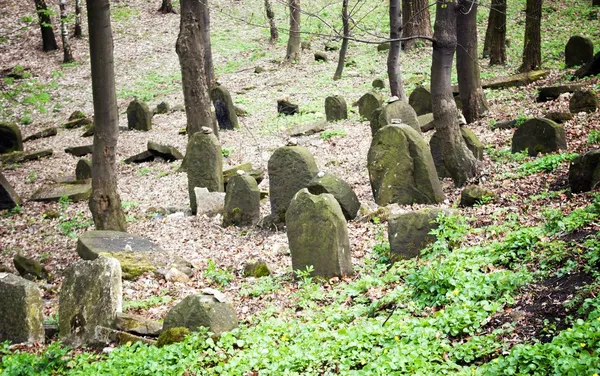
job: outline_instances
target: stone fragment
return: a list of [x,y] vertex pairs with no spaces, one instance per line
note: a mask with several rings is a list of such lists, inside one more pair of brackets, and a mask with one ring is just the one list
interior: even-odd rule
[[158,337],[162,331],[162,325],[159,321],[150,320],[141,316],[119,312],[117,312],[115,322],[116,328],[122,331],[136,333],[134,334]]
[[185,283],[189,282],[190,278],[186,274],[179,270],[175,268],[171,268],[164,273],[164,277],[166,281],[171,282],[181,283]]
[[176,343],[181,342],[185,339],[185,337],[191,334],[190,329],[183,327],[177,327],[175,328],[171,328],[166,330],[162,332],[157,341],[156,346],[160,348],[164,346]]
[[43,312],[44,304],[42,300],[41,293],[36,284],[15,275],[6,273],[0,273],[0,320],[0,342],[9,341],[13,343],[34,342],[43,343],[45,338]]
[[139,342],[150,346],[154,345],[158,342],[155,340],[140,336],[131,333],[102,326],[96,326],[94,333],[94,342],[101,344],[107,344],[113,342],[119,345],[130,345],[134,343]]
[[164,102],[159,103],[153,112],[155,113],[153,114],[166,114],[170,112],[171,110],[171,109],[170,105],[166,102],[162,101]]
[[339,204],[346,220],[351,220],[355,218],[360,207],[360,203],[355,193],[349,185],[343,180],[329,173],[319,172],[310,182],[308,185],[309,192],[315,195],[326,193],[333,195]]
[[173,146],[160,144],[152,141],[148,141],[147,146],[147,150],[154,155],[163,159],[170,162],[177,160],[181,160],[185,157]]
[[299,113],[299,106],[296,104],[291,103],[289,100],[285,99],[281,99],[277,101],[277,111],[279,114],[288,115],[293,115]]
[[546,118],[559,124],[563,123],[572,119],[573,118],[573,114],[569,112],[549,112],[545,114],[544,118]]
[[253,225],[259,222],[260,218],[260,192],[256,181],[253,177],[244,174],[232,177],[229,181],[225,197],[224,211],[223,216],[223,226],[235,225],[238,226]]
[[239,117],[245,117],[249,116],[249,112],[245,109],[239,106],[236,105],[234,106],[236,114]]
[[581,90],[584,86],[581,84],[572,84],[570,85],[565,85],[546,87],[542,87],[538,88],[538,97],[536,98],[536,102],[542,102],[551,101],[557,99],[561,94],[568,93],[572,93]]
[[68,121],[70,121],[84,119],[87,117],[85,113],[81,111],[77,110],[76,110],[72,112],[68,119]]
[[592,60],[578,69],[573,75],[577,78],[581,78],[589,76],[594,76],[600,74],[600,51],[594,55]]
[[143,163],[147,162],[154,161],[156,157],[157,156],[148,150],[139,153],[125,159],[123,163],[127,164],[136,163]]
[[385,89],[387,85],[386,81],[382,79],[378,78],[376,79],[374,79],[372,83],[372,87],[375,89]]
[[517,126],[517,121],[515,120],[506,120],[504,121],[500,121],[495,123],[491,125],[491,129],[495,130],[496,129],[504,129],[502,130],[516,128]]
[[326,62],[328,61],[328,57],[326,53],[324,52],[318,51],[314,53],[314,57],[315,61],[319,61]]
[[221,152],[221,146],[217,138],[209,128],[203,128],[204,131],[198,132],[191,136],[188,142],[186,153],[186,166],[188,178],[188,189],[192,213],[196,215],[197,207],[196,196],[194,190],[197,187],[203,187],[207,188],[209,192],[224,192],[222,165],[223,167],[223,160]]
[[267,70],[266,69],[260,66],[256,66],[258,67],[255,67],[254,73],[258,74],[263,73]]
[[382,106],[383,100],[382,96],[378,93],[370,92],[363,95],[358,101],[359,113],[361,117],[369,121],[373,120],[373,111]]
[[569,170],[569,185],[573,193],[587,192],[595,189],[599,186],[600,178],[600,149],[592,150],[578,157],[571,162]]
[[565,47],[565,67],[568,68],[585,64],[593,60],[594,54],[594,49],[593,44],[591,40],[587,38],[579,36],[572,36],[567,43]]
[[261,181],[264,180],[264,170],[260,169],[254,169],[251,163],[247,162],[249,163],[244,163],[237,165],[231,167],[223,170],[223,177],[225,188],[226,188],[228,181],[233,177],[240,174],[240,171],[247,175],[251,176],[255,179],[257,184],[260,184]]
[[432,113],[428,113],[428,114],[421,115],[417,117],[418,122],[420,126],[421,132],[423,132],[424,133],[434,129],[434,118]]
[[202,292],[204,293],[189,295],[171,309],[167,314],[164,320],[163,330],[168,330],[172,328],[181,327],[187,328],[191,331],[196,331],[200,327],[205,327],[216,336],[219,337],[222,333],[230,331],[238,326],[237,314],[231,303],[223,298],[222,294],[216,293]]
[[12,209],[18,205],[21,205],[21,199],[14,190],[0,170],[0,210],[8,210]]
[[39,262],[33,259],[18,254],[13,257],[13,263],[20,276],[29,279],[33,279],[31,278],[50,280],[51,276],[47,269]]
[[288,131],[288,135],[292,137],[312,135],[312,134],[319,133],[325,130],[327,122],[319,122],[299,125],[292,128]]
[[77,182],[72,184],[66,183],[61,183],[42,187],[39,189],[31,196],[30,200],[42,202],[58,202],[61,198],[66,196],[71,201],[75,202],[88,200],[92,192],[91,182],[87,181]]
[[598,97],[594,92],[590,91],[576,91],[571,98],[569,104],[569,111],[574,114],[582,112],[589,113],[595,112],[598,106]]
[[0,154],[10,153],[16,151],[23,151],[23,143],[20,129],[16,124],[12,123],[4,122],[0,122]]
[[372,135],[373,135],[380,129],[387,125],[396,124],[405,124],[409,126],[419,133],[421,133],[421,128],[416,114],[413,108],[408,103],[398,100],[383,106],[376,119],[375,113],[370,123]]
[[128,104],[127,112],[128,128],[131,130],[146,131],[150,131],[152,128],[152,113],[148,107],[146,103],[135,99]]
[[239,128],[237,114],[232,99],[231,95],[225,87],[221,85],[215,85],[211,90],[211,97],[215,110],[217,121],[220,129],[231,130]]
[[196,187],[194,191],[195,193],[197,205],[196,214],[198,216],[207,215],[205,216],[211,217],[216,215],[222,213],[224,209],[225,197],[226,193],[222,192],[209,192],[207,188],[201,187]]
[[377,45],[377,51],[381,52],[382,51],[386,51],[390,49],[390,42],[383,42]]
[[75,129],[80,128],[86,126],[92,125],[93,123],[91,119],[84,117],[85,118],[80,118],[70,119],[68,122],[63,124],[62,127],[65,129]]
[[474,157],[478,160],[483,160],[484,149],[483,145],[478,138],[471,129],[465,127],[461,127],[460,129],[462,137],[466,144],[469,150],[473,153]]
[[345,99],[339,95],[330,96],[325,99],[325,108],[326,118],[328,122],[332,122],[347,119],[348,115],[347,110],[347,105]]
[[16,151],[5,154],[0,154],[0,161],[4,164],[14,164],[41,159],[41,158],[50,156],[54,153],[52,149],[45,149],[43,150],[26,153],[22,151]]
[[563,127],[550,120],[542,118],[535,118],[527,121],[518,127],[513,135],[512,142],[512,152],[515,153],[527,150],[530,156],[537,156],[538,153],[549,153],[568,148]]
[[392,260],[407,259],[419,257],[420,251],[435,241],[435,236],[429,233],[439,225],[434,221],[445,210],[437,208],[418,210],[392,215],[388,220],[388,238],[390,245],[390,255]]
[[547,77],[550,71],[542,70],[537,70],[505,77],[499,77],[494,79],[488,80],[484,80],[482,83],[482,89],[503,89],[511,87],[519,87],[528,85],[536,81],[543,79]]
[[46,128],[41,131],[35,133],[23,139],[23,142],[45,138],[51,137],[57,135],[57,128],[55,127],[49,127],[51,128]]
[[413,90],[409,97],[409,104],[413,107],[415,111],[418,116],[433,112],[432,108],[431,95],[430,91],[426,87],[422,86],[419,86]]
[[82,180],[91,179],[92,177],[92,161],[89,159],[85,158],[81,158],[77,163],[75,172],[76,180],[80,181]]
[[261,260],[252,260],[245,263],[243,273],[244,277],[251,277],[258,278],[262,277],[269,276],[271,273],[270,269],[265,261]]
[[85,146],[69,147],[64,149],[65,152],[69,154],[73,155],[77,157],[82,157],[86,155],[94,153],[93,152],[93,145],[83,145]]
[[462,207],[471,207],[477,204],[483,203],[487,200],[492,200],[496,197],[495,193],[487,189],[474,185],[465,187],[461,192],[460,205]]

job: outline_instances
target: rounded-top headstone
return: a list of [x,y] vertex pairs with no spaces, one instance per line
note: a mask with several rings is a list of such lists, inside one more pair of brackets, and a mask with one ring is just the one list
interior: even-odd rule
[[595,112],[599,104],[597,95],[591,91],[576,91],[571,98],[569,104],[569,111],[574,114],[582,112],[589,113]]
[[373,112],[382,105],[383,101],[382,96],[378,93],[369,92],[365,94],[360,98],[358,102],[359,112],[360,116],[370,121],[372,120],[373,116]]
[[586,192],[597,188],[600,183],[600,150],[592,150],[578,157],[571,162],[569,170],[569,185],[573,193]]
[[325,107],[326,119],[330,122],[347,119],[348,116],[347,111],[347,105],[345,99],[340,95],[336,95],[334,96],[330,96],[325,99]]
[[217,121],[220,129],[231,130],[236,129],[239,127],[237,115],[232,99],[231,95],[227,89],[221,85],[215,85],[211,90],[210,94],[215,110]]
[[188,177],[188,188],[192,213],[196,214],[197,205],[194,188],[199,187],[203,187],[207,188],[209,192],[224,192],[223,173],[222,174],[223,165],[223,161],[220,142],[214,134],[209,128],[203,128],[203,131],[197,132],[191,136],[188,142],[185,161]]
[[152,113],[146,103],[145,103],[136,99],[131,101],[127,109],[128,128],[141,131],[150,131],[152,128],[151,120],[152,122]]
[[76,172],[75,170],[76,180],[80,180],[91,179],[92,177],[92,162],[90,159],[86,158],[81,158],[78,162],[76,166]]
[[565,66],[568,68],[576,66],[585,64],[589,62],[593,59],[594,53],[594,49],[593,44],[591,40],[587,38],[579,36],[572,36],[569,40],[565,47]]
[[372,83],[372,87],[376,89],[385,89],[386,87],[386,81],[382,79],[378,78],[376,79],[374,79]]
[[[420,134],[421,132],[421,128],[415,111],[409,104],[401,100],[397,100],[382,107],[380,112],[373,112],[373,119],[370,124],[372,133],[373,136],[378,130],[387,125],[399,123],[408,125]],[[376,120],[375,117],[377,113],[379,114]]]
[[351,220],[355,218],[360,208],[360,203],[355,193],[349,185],[343,180],[329,173],[319,172],[308,185],[309,192],[313,194],[321,194],[325,193],[332,194],[339,204],[346,219]]
[[9,153],[15,151],[23,151],[23,147],[22,136],[19,128],[16,124],[12,123],[4,122],[0,122],[0,154]]
[[566,141],[564,128],[553,121],[543,118],[535,118],[527,121],[518,127],[513,136],[512,141],[512,152],[515,153],[527,150],[530,156],[536,156],[540,153],[548,153],[555,152],[561,149],[567,149],[567,145]]
[[423,86],[419,86],[413,90],[409,97],[409,103],[414,109],[418,116],[433,112],[432,111],[432,107],[431,94],[429,90]]
[[260,192],[256,180],[250,175],[243,174],[234,176],[228,181],[224,204],[223,223],[224,226],[233,225],[241,226],[248,225],[255,225],[260,219]]

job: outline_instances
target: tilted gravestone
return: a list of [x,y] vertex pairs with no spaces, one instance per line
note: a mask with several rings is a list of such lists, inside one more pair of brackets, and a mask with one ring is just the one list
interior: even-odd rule
[[527,150],[530,156],[536,156],[540,153],[548,153],[557,151],[561,149],[566,149],[567,145],[565,137],[565,132],[563,127],[550,120],[542,118],[535,118],[527,121],[518,127],[513,135],[512,142],[512,153],[517,153]]
[[92,161],[89,159],[85,158],[81,158],[78,162],[76,166],[75,177],[76,175],[76,180],[80,180],[91,179],[92,177]]
[[587,38],[579,36],[572,36],[567,43],[565,47],[565,67],[570,68],[576,66],[585,64],[593,60],[594,54],[594,49],[593,44],[591,40]]
[[309,192],[316,195],[326,193],[333,195],[338,202],[347,221],[355,218],[360,208],[360,203],[355,193],[349,185],[343,180],[329,173],[319,172],[311,181],[308,185]]
[[597,188],[600,182],[600,150],[596,149],[597,150],[592,150],[578,157],[571,162],[569,170],[569,185],[573,193],[587,192]]
[[152,128],[151,120],[152,122],[152,113],[148,107],[145,103],[135,99],[128,106],[127,110],[128,128],[141,131],[150,131]]
[[598,107],[598,97],[594,92],[590,91],[576,91],[571,98],[569,104],[569,111],[572,113],[581,113],[579,112],[591,113],[595,112]]
[[347,105],[345,99],[339,95],[330,96],[325,99],[325,108],[326,118],[328,122],[337,121],[347,119],[348,116],[347,111]]
[[428,113],[432,113],[432,107],[431,94],[429,90],[423,86],[419,86],[413,90],[409,97],[409,103],[414,109],[418,116],[420,116]]
[[43,312],[44,304],[42,300],[41,293],[36,284],[32,282],[12,274],[4,273],[0,273],[0,320],[0,342],[9,341],[15,343],[30,342],[36,342],[43,343],[45,338]]
[[223,226],[234,225],[240,226],[247,225],[255,225],[260,219],[260,191],[256,181],[252,176],[243,174],[232,177],[228,182],[225,198],[223,221]]
[[336,199],[330,194],[313,195],[306,189],[302,189],[294,197],[286,214],[287,235],[292,259],[292,266],[293,270],[305,271],[312,266],[311,276],[327,278],[352,274],[352,266],[346,220]]
[[0,171],[0,210],[4,210],[11,209],[21,204],[21,200],[3,174]]
[[383,102],[383,97],[378,93],[370,92],[363,95],[358,101],[359,113],[361,117],[369,121],[373,120],[373,112],[381,106]]
[[387,104],[375,111],[373,113],[372,119],[370,123],[372,135],[374,135],[380,129],[387,125],[395,124],[395,123],[408,125],[419,133],[421,133],[421,129],[418,118],[413,108],[408,104],[400,100],[395,101]]
[[9,153],[15,151],[23,151],[23,145],[22,136],[19,128],[15,123],[0,122],[0,154]]
[[[437,132],[432,135],[430,142],[430,149],[439,179],[450,177],[450,173],[446,169],[442,152],[441,145],[442,140],[440,138]],[[483,159],[483,155],[484,147],[472,130],[465,127],[460,127],[461,135],[467,147],[473,154],[476,159],[481,160]]]
[[225,87],[221,85],[215,85],[211,90],[211,97],[215,110],[217,121],[220,129],[229,130],[237,129],[239,127],[237,115],[232,99],[231,95]]
[[201,132],[197,132],[189,139],[186,151],[186,165],[188,177],[188,188],[192,213],[196,214],[197,203],[194,187],[205,187],[211,192],[224,192],[223,175],[223,160],[219,141],[210,128],[203,127]]
[[427,203],[437,203],[443,201],[444,197],[431,154],[428,146],[421,136],[411,127],[402,124],[400,125],[388,125],[377,132],[373,138],[368,154],[367,166],[374,198],[376,203],[381,206],[393,203],[404,204]]
[[290,102],[289,100],[285,99],[281,99],[277,101],[277,111],[279,114],[288,115],[294,115],[298,113],[299,113],[299,106],[296,104]]

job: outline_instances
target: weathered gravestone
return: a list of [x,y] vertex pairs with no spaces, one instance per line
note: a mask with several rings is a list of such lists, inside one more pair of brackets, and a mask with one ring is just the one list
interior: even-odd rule
[[0,342],[9,341],[13,343],[34,342],[43,343],[45,338],[43,311],[44,305],[42,300],[41,293],[36,284],[15,275],[6,273],[0,273]]
[[270,195],[271,211],[271,216],[274,223],[281,223],[285,222],[285,214],[292,199],[297,192],[301,189],[307,187],[312,178],[319,172],[315,161],[309,150],[301,146],[287,146],[279,148],[273,153],[268,162],[268,168]]
[[383,206],[393,203],[405,204],[424,203],[440,203],[444,198],[433,160],[427,144],[415,130],[407,125],[388,125],[378,131],[373,138],[368,155],[367,167],[375,201],[378,205]]
[[569,104],[569,111],[572,113],[578,113],[582,112],[589,113],[595,112],[598,106],[598,97],[594,92],[590,91],[576,91],[571,98]]
[[166,114],[170,112],[171,111],[171,107],[168,103],[163,101],[164,102],[159,103],[153,112],[155,114]]
[[[441,146],[442,141],[437,132],[432,135],[430,142],[430,149],[436,169],[439,179],[450,177],[450,173],[446,169],[444,162]],[[465,127],[461,127],[460,129],[462,137],[467,147],[473,154],[476,159],[481,160],[483,159],[483,153],[484,149],[483,145],[472,131]]]
[[376,79],[374,79],[372,83],[372,87],[375,89],[385,89],[387,85],[385,80],[378,78]]
[[52,277],[46,268],[39,262],[31,258],[24,256],[20,254],[16,254],[13,259],[13,263],[19,274],[21,276],[28,279],[43,279],[50,280]]
[[385,126],[398,123],[404,124],[408,125],[419,133],[421,133],[421,128],[416,114],[413,108],[408,104],[400,100],[397,100],[387,104],[373,112],[372,119],[370,123],[372,136],[373,135],[378,132],[377,131]]
[[85,126],[92,126],[93,128],[93,123],[91,119],[86,116],[82,111],[74,111],[68,119],[67,123],[63,124],[62,128],[69,129],[74,129],[79,128]]
[[86,261],[82,260],[75,263],[64,272],[64,278],[59,295],[59,337],[63,342],[72,346],[80,346],[84,344],[95,344],[96,340],[95,332],[96,326],[113,327],[115,323],[117,312],[122,312],[122,293],[121,270],[119,262],[112,258],[100,257],[94,261]]
[[326,62],[328,61],[328,57],[326,53],[324,52],[319,51],[314,53],[314,57],[315,61],[319,61]]
[[155,156],[163,159],[170,162],[177,160],[182,160],[184,157],[174,146],[161,144],[152,141],[148,141],[147,146],[147,150]]
[[485,200],[492,200],[496,197],[495,193],[487,189],[474,185],[465,187],[461,192],[460,203],[460,207],[471,207],[477,204],[481,204],[485,202]]
[[152,113],[148,107],[145,103],[135,99],[128,106],[127,110],[128,128],[130,129],[142,131],[150,131],[152,128],[151,120],[152,122]]
[[373,120],[373,112],[381,106],[383,102],[383,97],[378,93],[370,92],[365,94],[359,99],[357,103],[359,108],[359,113],[361,117],[369,121]]
[[46,138],[51,137],[57,135],[58,132],[56,127],[49,127],[51,128],[42,129],[44,130],[35,133],[23,139],[23,142],[34,140],[42,138]]
[[290,102],[289,100],[285,99],[281,99],[277,101],[277,111],[279,114],[288,115],[293,115],[299,113],[299,106],[296,104]]
[[571,112],[567,112],[553,111],[554,112],[549,112],[544,115],[544,117],[557,123],[560,124],[570,120],[573,118],[573,114]]
[[577,193],[590,191],[598,187],[600,180],[600,150],[592,150],[578,157],[571,162],[569,170],[569,184],[573,193]]
[[338,202],[347,221],[355,218],[360,207],[360,203],[355,193],[349,185],[343,180],[329,173],[319,172],[310,182],[307,187],[310,193],[317,195],[325,193],[331,194]]
[[91,179],[92,177],[92,162],[91,160],[86,158],[82,158],[77,163],[75,172],[76,180],[82,180]]
[[428,113],[432,113],[432,109],[431,94],[429,90],[423,86],[419,86],[413,90],[409,97],[409,103],[413,108],[418,116],[420,116]]
[[347,119],[348,116],[347,111],[347,105],[345,99],[339,95],[330,96],[325,99],[325,108],[326,118],[328,122],[333,122],[335,121]]
[[428,114],[421,115],[417,117],[421,132],[427,132],[434,129],[434,117],[432,113],[426,113]]
[[211,192],[224,192],[223,177],[223,163],[220,143],[210,128],[203,127],[201,132],[197,132],[189,139],[186,151],[186,165],[188,177],[188,189],[192,213],[196,214],[197,205],[194,187],[205,187]]
[[235,225],[239,226],[256,224],[260,219],[260,191],[256,181],[251,175],[236,175],[230,179],[228,183],[225,198],[223,221],[223,226]]
[[572,36],[567,43],[565,47],[565,67],[570,68],[576,66],[585,64],[593,60],[594,53],[594,49],[593,44],[591,40],[587,38],[579,36]]
[[66,197],[73,202],[82,201],[89,199],[92,189],[90,181],[78,181],[71,183],[59,183],[48,186],[41,187],[31,196],[30,200],[41,202],[58,202],[62,197]]
[[15,151],[23,151],[22,135],[18,126],[14,123],[0,122],[0,154],[9,153]]
[[239,127],[237,115],[232,99],[231,95],[225,87],[221,85],[215,85],[211,90],[211,99],[215,108],[216,118],[220,129],[231,130],[236,129]]
[[573,84],[571,85],[562,85],[558,86],[542,87],[538,88],[538,97],[536,98],[536,102],[542,102],[551,101],[557,99],[561,95],[565,93],[572,93],[581,90],[584,86],[581,84]]
[[69,147],[64,149],[65,152],[74,156],[78,157],[82,157],[86,155],[94,153],[93,152],[93,146],[91,143],[90,145],[86,145],[73,147]]
[[203,187],[195,187],[194,191],[196,199],[196,215],[201,216],[205,215],[211,217],[216,215],[222,213],[224,209],[225,197],[226,193],[222,192],[209,192],[207,188]]
[[512,153],[517,153],[527,150],[530,156],[535,156],[540,153],[548,153],[567,148],[564,129],[563,127],[550,120],[542,118],[535,118],[527,121],[518,127],[513,136],[512,141]]
[[594,55],[592,60],[578,69],[574,74],[575,77],[580,78],[600,74],[600,51]]
[[21,200],[14,190],[13,188],[4,176],[0,170],[0,210],[9,210],[21,204]]
[[306,189],[302,189],[294,197],[286,214],[287,235],[291,253],[293,270],[305,271],[309,266],[313,268],[311,275],[317,277],[329,278],[337,276],[352,275],[352,268],[350,250],[346,221],[337,200],[330,194],[313,195]]

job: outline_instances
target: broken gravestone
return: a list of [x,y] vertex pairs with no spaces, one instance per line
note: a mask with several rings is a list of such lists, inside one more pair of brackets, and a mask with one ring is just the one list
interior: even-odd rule
[[360,203],[355,193],[349,185],[343,180],[329,173],[319,172],[310,182],[307,187],[310,193],[317,195],[325,193],[332,194],[339,204],[346,220],[351,220],[355,218],[360,207]]
[[371,121],[373,117],[372,116],[374,111],[382,105],[383,101],[381,94],[373,92],[370,92],[365,94],[359,99],[357,103],[359,108],[359,113],[361,117],[367,119],[365,120]]
[[224,192],[222,165],[223,167],[223,160],[221,150],[221,145],[211,129],[203,126],[201,131],[194,134],[189,139],[186,151],[186,166],[188,178],[188,189],[192,213],[196,215],[197,207],[196,196],[194,190],[197,187],[205,187],[211,192]]
[[171,109],[170,105],[166,102],[162,101],[164,102],[159,103],[152,113],[157,114],[166,114],[170,112],[171,110]]
[[51,137],[57,135],[57,128],[55,127],[49,127],[51,128],[46,128],[41,131],[35,133],[23,139],[23,142],[40,139],[41,138],[46,138]]
[[15,123],[0,122],[0,154],[10,153],[16,151],[23,151],[23,146],[21,133],[19,128]]
[[152,141],[148,141],[147,146],[147,150],[156,157],[159,157],[169,162],[177,160],[181,160],[185,157],[173,146],[160,144]]
[[434,129],[434,117],[432,113],[426,113],[428,114],[421,115],[417,117],[418,122],[421,130],[421,132],[427,132]]
[[585,64],[593,60],[594,54],[594,49],[593,44],[591,40],[587,38],[579,36],[572,36],[567,43],[565,47],[565,67],[570,68],[576,66]]
[[35,283],[9,273],[0,273],[0,311],[0,342],[9,341],[13,343],[34,342],[43,343],[45,338],[43,311],[44,306],[40,290]]
[[348,115],[347,112],[347,105],[345,99],[340,95],[336,95],[334,96],[330,96],[325,99],[325,108],[326,118],[328,122],[332,122],[347,119]]
[[368,154],[368,159],[367,163],[371,185],[375,201],[378,205],[383,206],[393,203],[403,204],[426,203],[437,203],[443,201],[444,197],[432,157],[427,144],[415,130],[407,125],[388,125],[377,132],[373,138]]
[[569,185],[573,193],[587,192],[597,188],[600,181],[600,150],[592,150],[578,157],[571,162],[569,170]]
[[13,188],[4,176],[0,170],[0,210],[9,210],[21,204],[21,200],[14,190]]
[[272,155],[268,162],[269,188],[270,192],[271,216],[274,223],[281,223],[285,222],[285,214],[292,199],[297,192],[301,189],[307,187],[312,178],[319,172],[315,161],[309,150],[301,146],[286,146],[277,149]]
[[62,197],[66,197],[71,201],[75,202],[82,201],[89,199],[92,189],[90,181],[78,181],[71,183],[59,183],[48,186],[41,187],[31,196],[30,200],[41,202],[58,202]]
[[489,190],[476,185],[466,186],[461,192],[460,203],[460,207],[471,207],[477,204],[481,204],[488,200],[492,200],[496,197],[495,193]]
[[237,129],[239,127],[237,115],[232,99],[231,95],[225,87],[221,85],[215,85],[211,90],[210,94],[215,110],[217,121],[220,129],[229,130]]
[[517,153],[527,150],[530,156],[537,156],[538,153],[548,153],[557,151],[561,149],[566,149],[567,145],[565,137],[565,132],[563,127],[550,120],[542,118],[535,118],[527,121],[518,127],[513,135],[512,142],[512,153]]
[[277,110],[278,114],[289,115],[293,115],[299,113],[299,106],[296,104],[291,103],[289,100],[285,99],[281,99],[277,101]]
[[136,99],[131,101],[127,109],[128,128],[131,129],[141,131],[150,131],[152,128],[151,120],[152,122],[152,113],[148,107],[144,102],[143,102]]
[[569,111],[574,114],[582,112],[589,113],[595,112],[598,106],[598,97],[594,92],[590,91],[576,91],[571,98],[569,104]]
[[314,53],[314,57],[315,61],[326,62],[328,61],[328,57],[326,53],[324,52],[318,51]]
[[70,116],[67,123],[63,124],[62,128],[69,129],[76,129],[85,126],[93,126],[92,120],[87,117],[82,111],[74,111]]
[[418,116],[433,112],[432,107],[431,94],[429,90],[423,86],[419,86],[413,90],[409,97],[409,105],[412,106]]
[[59,337],[65,343],[76,347],[85,344],[95,344],[96,340],[95,332],[96,326],[113,327],[115,323],[117,312],[122,312],[122,293],[121,270],[119,262],[112,258],[100,257],[94,261],[77,261],[64,272],[64,278],[59,295]]
[[74,156],[78,157],[82,157],[86,155],[94,153],[93,152],[93,145],[85,145],[83,146],[69,147],[64,149],[65,152]]
[[305,271],[312,266],[311,276],[327,278],[352,274],[352,266],[346,220],[336,199],[330,194],[313,195],[306,189],[302,189],[294,197],[286,214],[287,235],[292,259],[292,266],[293,270]]
[[536,102],[542,102],[551,101],[557,99],[561,94],[568,93],[572,93],[581,90],[584,86],[581,84],[573,84],[571,85],[564,85],[556,86],[542,87],[538,88],[538,97],[536,98]]
[[75,172],[76,180],[80,181],[82,180],[91,179],[92,177],[92,162],[90,159],[86,158],[81,158],[77,163]]
[[205,215],[209,217],[215,216],[223,212],[224,208],[225,197],[226,193],[222,192],[209,192],[207,188],[203,187],[195,187],[194,191],[196,199],[196,215],[201,216]]
[[41,279],[50,280],[52,277],[46,268],[39,262],[33,259],[18,254],[13,257],[13,263],[20,276],[30,280],[34,279]]
[[223,226],[235,225],[238,226],[253,225],[259,222],[260,218],[260,192],[256,180],[250,175],[241,174],[233,177],[229,180],[225,197],[223,220]]
[[380,129],[387,125],[399,123],[408,125],[419,133],[421,133],[421,128],[416,113],[412,107],[404,101],[397,100],[383,106],[383,107],[373,112],[372,119],[370,123],[372,135],[373,135]]
[[[430,139],[430,149],[439,179],[450,177],[450,173],[446,170],[442,153],[441,144],[442,141],[437,132],[435,132]],[[476,159],[481,160],[483,159],[483,155],[484,147],[472,130],[465,127],[460,127],[462,137],[467,147],[473,154]]]

